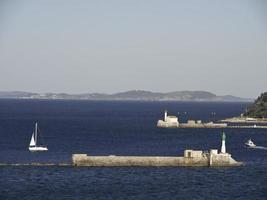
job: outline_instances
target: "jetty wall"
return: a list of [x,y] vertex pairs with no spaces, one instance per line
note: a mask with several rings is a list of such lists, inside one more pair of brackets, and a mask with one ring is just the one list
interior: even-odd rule
[[142,156],[88,156],[85,154],[73,154],[72,159],[73,165],[80,166],[107,166],[105,167],[114,166],[173,166],[182,165],[183,163],[183,157],[162,157]]
[[240,162],[235,161],[231,156],[232,155],[227,153],[223,154],[222,153],[220,154],[210,154],[209,163],[210,166],[218,167],[227,166],[239,166],[243,164]]
[[179,126],[179,128],[227,128],[227,124],[225,123],[181,123]]
[[193,156],[176,157],[172,157],[150,156],[113,156],[115,155],[107,156],[89,156],[86,154],[72,154],[72,165],[75,166],[101,167],[114,167],[112,166],[121,167],[139,167],[137,166],[144,167],[167,167],[190,166],[238,166],[242,163],[237,162],[231,158],[231,154],[230,156],[222,156],[218,155],[210,156],[210,154],[202,154],[201,156],[191,157]]

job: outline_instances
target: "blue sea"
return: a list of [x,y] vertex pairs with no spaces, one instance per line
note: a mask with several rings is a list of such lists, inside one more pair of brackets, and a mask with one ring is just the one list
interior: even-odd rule
[[[163,113],[166,108],[170,114],[179,116],[179,121],[184,122],[190,119],[200,119],[204,121],[216,120],[240,115],[248,105],[247,103],[169,102],[78,101],[62,100],[19,100],[1,99],[0,104],[0,163],[29,163],[33,162],[50,163],[70,163],[72,153],[86,153],[90,155],[139,155],[182,156],[184,149],[197,149],[201,150],[220,149],[222,131],[226,132],[226,148],[235,160],[244,162],[245,166],[232,168],[226,167],[211,168],[205,167],[161,167],[157,168],[143,167],[126,167],[94,168],[65,166],[67,167],[0,166],[0,199],[118,199],[220,199],[251,199],[256,200],[267,199],[267,149],[250,149],[244,147],[244,142],[250,138],[259,146],[267,147],[267,130],[263,129],[160,129],[156,128],[157,119],[163,118]],[[28,148],[35,121],[38,123],[44,143],[48,146],[49,151],[44,153],[29,153]]]

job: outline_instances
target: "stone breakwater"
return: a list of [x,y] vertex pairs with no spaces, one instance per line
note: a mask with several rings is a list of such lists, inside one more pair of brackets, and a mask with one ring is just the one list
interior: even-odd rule
[[235,117],[231,118],[227,118],[219,121],[222,122],[232,123],[249,124],[266,124],[267,126],[267,118],[257,118],[241,117]]
[[184,157],[179,157],[171,156],[173,157],[155,156],[117,156],[113,155],[107,156],[89,156],[86,154],[72,154],[72,163],[12,163],[14,164],[6,163],[0,163],[0,167],[9,166],[19,167],[22,166],[45,167],[73,167],[77,166],[98,167],[211,167],[215,166],[216,167],[239,166],[243,164],[234,160],[231,156],[231,154],[225,153],[217,153],[217,150],[210,150],[210,152],[197,151],[193,150],[184,150]]
[[27,166],[42,167],[66,167],[64,166],[68,167],[73,165],[69,164],[70,163],[0,163],[0,167],[3,166],[3,167],[8,166],[12,166],[16,167],[23,166]]
[[212,150],[208,152],[189,150],[185,150],[183,157],[171,157],[149,156],[117,156],[113,155],[107,156],[89,156],[86,154],[72,154],[72,165],[75,166],[100,167],[179,167],[179,166],[183,167],[187,167],[216,166],[239,166],[243,163],[235,161],[230,154],[226,153],[222,154],[222,153],[218,154],[216,150]]

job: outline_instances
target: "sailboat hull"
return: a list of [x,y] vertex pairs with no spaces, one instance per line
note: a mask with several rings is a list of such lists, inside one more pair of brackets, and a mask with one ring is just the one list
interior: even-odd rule
[[29,147],[29,151],[33,152],[44,151],[48,151],[48,148],[45,146],[38,146],[37,143],[37,139],[38,129],[37,125],[38,126],[36,122],[35,125],[35,131],[32,135]]
[[46,147],[29,147],[29,151],[33,152],[42,151],[48,151],[48,148]]

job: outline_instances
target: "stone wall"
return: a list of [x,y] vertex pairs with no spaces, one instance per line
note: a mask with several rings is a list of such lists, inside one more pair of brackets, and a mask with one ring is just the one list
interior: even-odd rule
[[[95,167],[93,166],[102,167],[109,167],[113,166],[120,167],[126,166],[131,167],[137,166],[146,167],[164,167],[193,166],[238,166],[242,164],[242,163],[236,161],[232,158],[230,154],[226,153],[225,154],[209,153],[203,153],[200,151],[186,150],[184,153],[185,157],[169,157],[147,156],[92,156],[88,156],[85,154],[72,154],[72,166],[84,166]],[[192,156],[187,156],[189,152],[193,152]]]
[[78,166],[157,166],[179,166],[184,164],[184,158],[182,157],[162,157],[142,156],[85,156],[83,153],[82,155],[78,154],[74,154],[72,158],[73,165]]
[[231,156],[231,154],[225,153],[215,154],[211,153],[210,155],[210,159],[209,160],[210,166],[240,166],[242,163],[235,161]]

